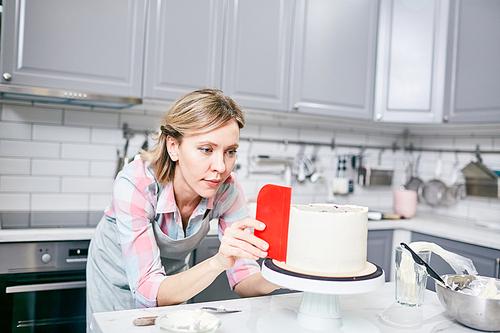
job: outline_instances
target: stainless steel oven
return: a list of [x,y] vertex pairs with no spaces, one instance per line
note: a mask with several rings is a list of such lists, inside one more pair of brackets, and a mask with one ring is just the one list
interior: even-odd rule
[[89,241],[57,241],[59,242],[0,243],[0,332],[16,333],[63,332],[85,332],[86,328],[85,320],[86,304],[86,280],[85,271]]

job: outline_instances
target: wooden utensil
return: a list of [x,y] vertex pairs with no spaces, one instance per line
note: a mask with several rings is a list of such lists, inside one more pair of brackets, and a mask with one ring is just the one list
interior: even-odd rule
[[158,316],[151,316],[149,317],[143,317],[135,318],[133,321],[133,325],[138,326],[145,326],[154,325],[155,323],[155,321]]

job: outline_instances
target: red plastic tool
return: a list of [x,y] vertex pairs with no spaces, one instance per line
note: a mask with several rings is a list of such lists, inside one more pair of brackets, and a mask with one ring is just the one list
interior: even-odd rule
[[286,261],[288,233],[292,188],[269,184],[262,187],[257,198],[256,219],[266,224],[266,228],[262,231],[255,230],[254,234],[258,237],[269,243],[268,257],[282,262]]

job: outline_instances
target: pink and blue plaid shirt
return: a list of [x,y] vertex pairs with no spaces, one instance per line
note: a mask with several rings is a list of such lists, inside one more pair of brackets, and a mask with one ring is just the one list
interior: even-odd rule
[[[233,172],[221,186],[213,198],[203,198],[190,217],[188,226],[184,235],[180,213],[176,205],[174,195],[172,183],[167,183],[163,189],[155,179],[153,171],[146,166],[150,163],[144,164],[141,159],[136,159],[120,173],[115,182],[111,203],[106,209],[105,218],[111,222],[116,222],[129,285],[138,307],[155,307],[159,287],[166,275],[160,259],[160,251],[156,243],[152,223],[157,223],[154,218],[161,213],[161,230],[171,238],[175,240],[185,238],[197,232],[201,226],[205,211],[211,208],[214,218],[218,218],[218,233],[220,238],[231,224],[248,216],[244,196],[240,185]],[[226,272],[231,288],[252,274],[260,271],[257,262],[240,258],[231,269]],[[155,195],[161,190],[160,196]]]

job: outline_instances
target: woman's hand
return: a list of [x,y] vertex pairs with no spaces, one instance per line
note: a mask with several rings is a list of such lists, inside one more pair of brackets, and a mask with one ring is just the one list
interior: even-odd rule
[[245,218],[245,219],[235,222],[228,228],[225,229],[224,235],[221,239],[221,244],[219,251],[216,255],[217,262],[226,270],[232,268],[237,260],[240,258],[244,258],[252,260],[256,260],[267,256],[267,251],[269,247],[269,243],[244,230],[247,228],[252,228],[259,231],[265,229],[265,224],[252,218]]

